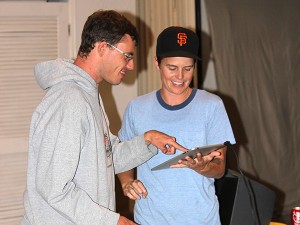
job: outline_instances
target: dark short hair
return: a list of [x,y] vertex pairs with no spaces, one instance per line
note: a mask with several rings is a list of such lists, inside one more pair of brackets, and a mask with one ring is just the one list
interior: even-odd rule
[[81,44],[79,48],[78,53],[81,57],[87,57],[88,55],[95,46],[95,43],[101,41],[105,41],[113,45],[121,41],[121,40],[126,33],[131,36],[132,40],[136,42],[136,46],[139,40],[138,33],[135,26],[125,17],[119,13],[113,10],[98,10],[88,17],[87,21],[86,21],[82,32],[81,39]]

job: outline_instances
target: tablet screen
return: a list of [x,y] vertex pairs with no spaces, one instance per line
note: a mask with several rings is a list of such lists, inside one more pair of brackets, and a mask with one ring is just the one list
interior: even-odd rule
[[210,153],[211,152],[219,149],[225,147],[225,145],[223,144],[216,144],[214,145],[209,145],[201,147],[197,147],[192,149],[189,151],[176,156],[152,168],[151,171],[152,171],[171,168],[169,167],[172,165],[177,164],[178,160],[183,159],[187,156],[190,156],[191,158],[195,158],[197,153],[199,153],[199,152],[204,156]]

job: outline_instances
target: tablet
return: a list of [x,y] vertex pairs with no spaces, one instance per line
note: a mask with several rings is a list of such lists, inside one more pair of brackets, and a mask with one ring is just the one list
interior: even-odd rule
[[216,144],[214,145],[208,145],[206,146],[193,148],[189,151],[176,156],[156,166],[151,169],[151,171],[161,170],[162,169],[166,169],[170,168],[171,165],[177,164],[177,163],[180,159],[184,159],[186,156],[190,156],[191,158],[195,158],[197,153],[199,153],[199,152],[204,156],[214,151],[222,148],[226,146],[223,144]]

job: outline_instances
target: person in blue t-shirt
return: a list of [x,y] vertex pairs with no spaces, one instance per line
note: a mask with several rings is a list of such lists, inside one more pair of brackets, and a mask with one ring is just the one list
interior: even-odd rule
[[[162,83],[161,89],[133,99],[126,108],[121,129],[118,135],[121,141],[128,140],[149,130],[154,129],[165,132],[173,136],[180,145],[190,148],[223,143],[227,141],[235,143],[233,132],[223,102],[218,96],[203,90],[190,88],[196,61],[198,57],[199,39],[193,31],[185,28],[171,26],[161,32],[157,39],[156,54],[154,62],[160,74]],[[179,161],[169,169],[151,171],[151,168],[175,156],[166,155],[159,153],[146,162],[137,167],[137,179],[135,179],[133,170],[118,174],[124,194],[135,201],[134,212],[134,218],[137,223],[144,225],[220,225],[219,208],[218,200],[215,194],[214,179],[222,177],[225,172],[226,146],[206,156],[202,157],[200,153],[193,159],[189,157]]]

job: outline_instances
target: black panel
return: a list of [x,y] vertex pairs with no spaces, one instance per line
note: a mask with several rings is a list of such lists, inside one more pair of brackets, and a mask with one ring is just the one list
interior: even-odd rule
[[216,188],[216,193],[218,197],[220,206],[220,216],[222,225],[269,225],[272,217],[275,199],[275,193],[263,185],[257,182],[246,177],[242,177],[242,176],[233,171],[229,171],[223,178],[216,180],[215,184]]

